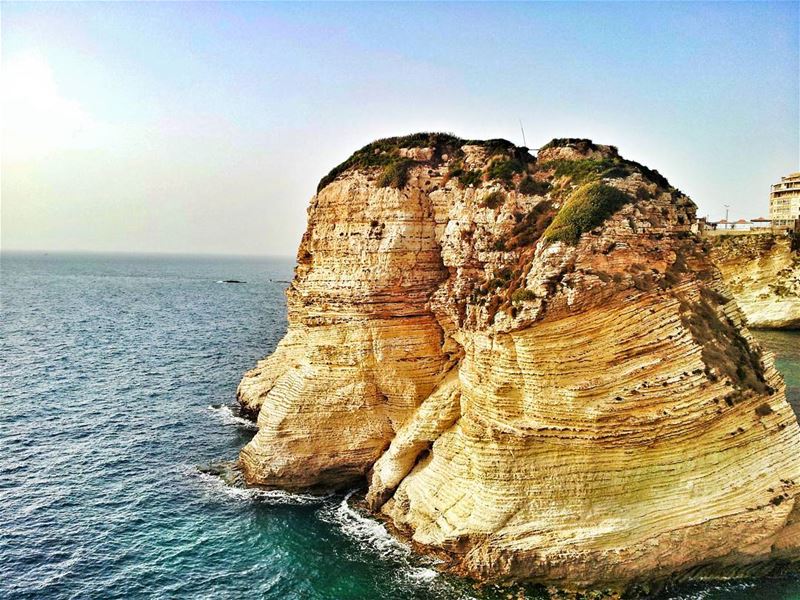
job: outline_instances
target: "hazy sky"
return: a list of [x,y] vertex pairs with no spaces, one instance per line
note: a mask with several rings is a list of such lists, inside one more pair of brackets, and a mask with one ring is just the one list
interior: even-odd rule
[[518,119],[523,119],[529,146],[536,147],[554,137],[578,136],[617,145],[623,155],[658,169],[699,204],[701,213],[719,217],[730,203],[732,217],[766,215],[769,184],[800,166],[800,12],[798,3],[537,3],[533,4],[9,3],[2,3],[3,130],[2,135],[2,248],[14,249],[293,254],[305,225],[306,207],[320,177],[354,150],[376,138],[425,130],[449,131],[468,138],[504,137],[521,144]]

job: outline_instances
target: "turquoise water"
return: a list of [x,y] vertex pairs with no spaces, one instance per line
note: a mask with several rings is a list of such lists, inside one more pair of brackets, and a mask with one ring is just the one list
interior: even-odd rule
[[[286,327],[283,291],[292,274],[293,261],[278,259],[3,254],[1,268],[0,383],[0,598],[315,598],[324,599],[371,598],[424,599],[505,597],[505,592],[492,588],[476,590],[467,582],[439,574],[428,560],[415,557],[377,524],[348,507],[341,496],[320,499],[276,493],[254,493],[226,488],[217,479],[199,474],[196,465],[234,457],[253,434],[252,425],[236,416],[234,394],[242,373],[276,345]],[[800,581],[786,580],[682,588],[663,597],[691,599],[800,598]],[[800,402],[800,335],[759,334],[778,354],[795,402]],[[245,280],[245,285],[217,283],[226,279]]]

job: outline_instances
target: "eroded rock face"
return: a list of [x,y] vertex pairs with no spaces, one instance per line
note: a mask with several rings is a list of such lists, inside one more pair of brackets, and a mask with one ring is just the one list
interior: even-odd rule
[[299,251],[295,278],[289,289],[289,331],[274,353],[245,375],[238,392],[242,404],[258,415],[259,432],[241,453],[240,464],[249,483],[289,489],[330,488],[367,484],[367,504],[422,549],[450,558],[450,567],[479,579],[535,580],[570,587],[616,586],[688,572],[730,574],[800,557],[796,502],[800,477],[800,425],[785,399],[783,379],[743,325],[743,317],[698,238],[691,234],[695,205],[656,172],[620,158],[615,148],[580,140],[555,140],[534,157],[504,141],[466,142],[453,137],[420,135],[378,142],[363,149],[325,178],[309,210],[309,223]]
[[725,236],[710,239],[711,259],[719,269],[726,284],[745,316],[748,326],[756,328],[800,329],[800,254],[792,237],[787,234],[764,233],[755,235]]

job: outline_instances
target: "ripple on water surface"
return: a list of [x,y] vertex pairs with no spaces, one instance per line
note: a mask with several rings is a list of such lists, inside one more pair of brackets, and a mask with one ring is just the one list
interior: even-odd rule
[[[0,329],[0,597],[17,598],[371,598],[430,599],[506,597],[505,591],[490,587],[475,591],[469,583],[439,573],[431,560],[417,555],[341,496],[323,498],[279,492],[244,490],[224,485],[219,478],[197,472],[197,465],[232,459],[253,434],[252,424],[237,413],[232,403],[241,374],[278,343],[286,327],[283,290],[292,273],[293,260],[266,259],[49,255],[2,255],[2,317]],[[666,597],[686,599],[800,599],[800,585],[794,580],[689,587]],[[763,340],[778,352],[778,366],[786,372],[794,402],[800,382],[797,334],[778,334]],[[246,285],[219,285],[217,280],[246,280]]]

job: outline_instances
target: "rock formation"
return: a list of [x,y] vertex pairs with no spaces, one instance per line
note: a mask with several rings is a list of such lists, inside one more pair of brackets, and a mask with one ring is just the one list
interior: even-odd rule
[[710,238],[710,257],[719,269],[726,285],[744,314],[748,325],[755,328],[800,329],[800,255],[796,246],[797,242],[787,234],[762,233],[758,234],[722,236]]
[[294,280],[288,290],[289,330],[275,352],[244,377],[238,392],[243,406],[258,416],[259,432],[241,452],[240,465],[249,483],[292,490],[367,486],[366,504],[419,549],[446,558],[451,569],[482,580],[541,581],[567,588],[612,587],[688,574],[709,576],[765,571],[800,559],[800,427],[785,398],[782,377],[743,325],[743,317],[692,228],[696,206],[657,172],[619,156],[616,148],[573,139],[555,140],[533,155],[503,140],[467,141],[441,134],[420,134],[368,144],[324,178],[311,204]]

